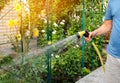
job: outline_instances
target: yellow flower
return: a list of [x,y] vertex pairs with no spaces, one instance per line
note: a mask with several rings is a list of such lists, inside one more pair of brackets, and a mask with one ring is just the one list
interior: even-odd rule
[[10,19],[8,22],[8,26],[11,27],[13,27],[15,23],[14,24],[14,20]]
[[21,10],[21,5],[20,4],[16,4],[14,8],[17,12],[20,12]]
[[15,27],[16,26],[20,26],[20,21],[18,20],[14,20]]
[[21,41],[21,34],[19,32],[16,36],[17,41]]
[[46,12],[47,11],[43,10],[41,12],[41,17],[45,18],[44,17],[46,16]]
[[48,41],[48,45],[51,45],[52,42],[50,41]]
[[36,27],[34,30],[33,28],[33,37],[38,37],[39,35],[39,31]]

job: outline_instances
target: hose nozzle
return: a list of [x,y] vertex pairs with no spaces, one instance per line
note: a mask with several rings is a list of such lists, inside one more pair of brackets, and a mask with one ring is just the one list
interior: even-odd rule
[[80,32],[79,32],[76,34],[78,38],[78,39],[82,37],[84,35],[86,37],[90,36],[89,35],[88,31],[82,31]]

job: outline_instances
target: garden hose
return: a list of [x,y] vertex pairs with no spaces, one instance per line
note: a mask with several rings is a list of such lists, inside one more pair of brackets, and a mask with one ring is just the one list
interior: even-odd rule
[[103,62],[102,57],[99,50],[98,49],[94,42],[92,42],[92,44],[98,55],[102,66],[103,71],[105,72],[105,68]]
[[[102,67],[102,68],[105,73],[105,69],[102,57],[99,50],[98,49],[94,42],[92,42],[92,44],[99,57]],[[75,35],[79,38],[77,39],[82,38],[83,34],[86,38],[87,36],[88,38],[89,34],[87,31],[83,31],[79,32]]]

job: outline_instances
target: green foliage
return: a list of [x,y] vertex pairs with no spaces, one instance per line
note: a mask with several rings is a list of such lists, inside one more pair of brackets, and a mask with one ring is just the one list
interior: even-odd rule
[[[39,28],[40,32],[39,31],[40,34],[38,39],[38,43],[39,47],[43,47],[47,45],[47,33],[48,31],[47,27],[52,33],[52,43],[56,42],[72,35],[81,30],[83,20],[82,17],[83,12],[82,10],[83,6],[82,4],[82,0],[55,0],[54,3],[50,0],[49,1],[48,3],[54,5],[49,5],[48,10],[48,20],[46,14],[44,18],[38,16],[41,15],[41,11],[45,9],[46,11],[46,0],[29,0],[30,10],[31,17],[30,17],[32,29],[36,27]],[[51,63],[52,73],[52,82],[55,83],[73,83],[79,79],[77,78],[81,78],[83,72],[85,76],[86,75],[88,74],[93,70],[94,70],[101,65],[98,57],[91,43],[86,43],[85,47],[84,66],[82,69],[82,60],[81,62],[82,57],[82,53],[81,46],[77,48],[75,44],[71,44],[71,45],[65,48],[60,52],[55,52],[51,59],[52,59],[52,65]],[[7,73],[3,73],[0,78],[1,80],[10,79],[16,79],[27,82],[36,82],[36,83],[40,82],[44,83],[47,78],[47,72],[48,74],[47,67],[47,57],[45,56],[41,56],[36,58],[28,60],[26,64],[14,66],[11,70],[11,71]],[[92,31],[101,25],[103,13],[102,12],[102,4],[100,1],[94,0],[85,0],[84,4],[85,8],[84,12],[85,20],[84,18],[85,26],[85,30]],[[102,38],[100,37],[95,37],[93,40],[96,44],[99,49],[101,49],[102,45]],[[50,8],[54,8],[53,10]]]
[[0,76],[0,80],[3,82],[9,81],[7,82],[9,83],[14,82],[29,83],[34,83],[32,82],[39,83],[45,83],[44,79],[45,80],[47,76],[46,73],[47,73],[46,68],[46,56],[42,55],[44,56],[42,56],[38,58],[38,57],[28,60],[27,63],[21,64],[16,65],[6,70],[4,70]]
[[12,61],[13,58],[10,56],[6,56],[0,60],[0,66],[4,64],[6,64]]
[[[101,26],[101,25],[103,21],[104,9],[105,11],[104,7],[105,8],[101,2],[102,1],[92,0],[94,1],[93,3],[89,2],[87,1],[89,0],[87,0],[83,3],[85,3],[85,11],[84,9],[85,15],[85,29],[89,31],[93,31],[94,30],[100,26]],[[97,69],[95,68],[98,67],[101,65],[100,62],[99,58],[96,52],[91,43],[88,44],[87,42],[87,46],[85,48],[85,55],[89,55],[86,57],[85,58],[85,67],[87,67],[91,70]],[[103,38],[102,36],[98,36],[100,37],[96,37],[92,39],[93,43],[94,41],[97,47],[101,52],[101,55],[102,53],[102,51],[101,51]]]
[[[63,83],[67,82],[68,83],[72,83],[76,81],[78,81],[76,80],[80,77],[78,76],[81,76],[82,69],[81,64],[81,57],[82,53],[79,47],[74,46],[74,49],[72,45],[72,49],[70,46],[69,49],[67,51],[61,54],[57,55],[56,54],[52,60],[52,70],[53,82],[58,83]],[[86,73],[86,74],[90,73],[90,70],[86,68],[85,67],[84,73]]]

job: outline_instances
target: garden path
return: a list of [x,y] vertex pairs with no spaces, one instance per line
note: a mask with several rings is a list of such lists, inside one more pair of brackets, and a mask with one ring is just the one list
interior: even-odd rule
[[101,67],[92,72],[88,75],[81,79],[76,82],[77,83],[103,83],[99,81],[101,81],[101,79],[103,79],[104,72],[103,72]]

